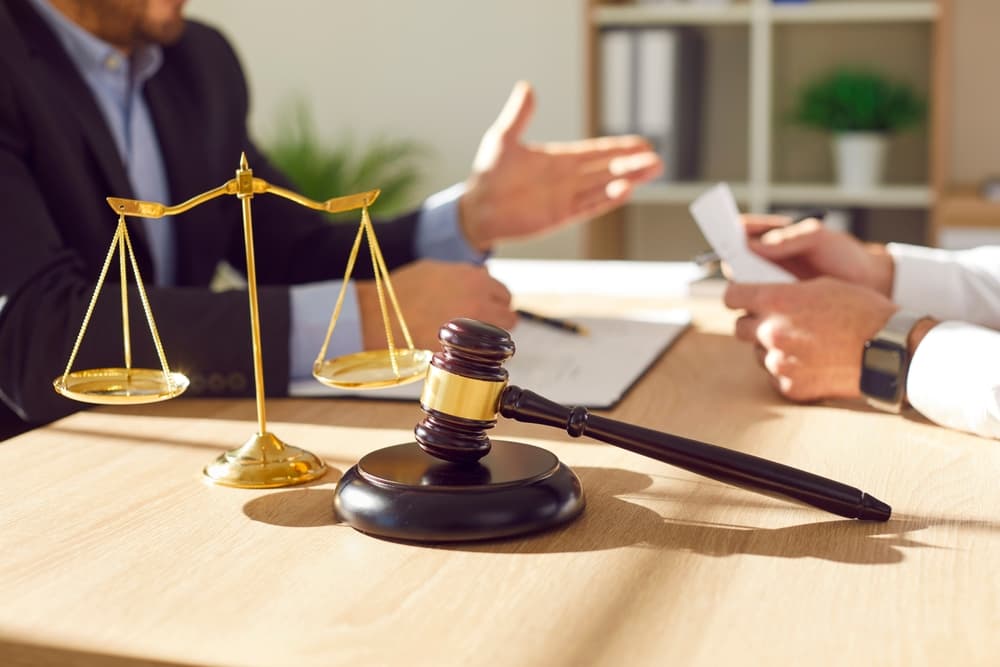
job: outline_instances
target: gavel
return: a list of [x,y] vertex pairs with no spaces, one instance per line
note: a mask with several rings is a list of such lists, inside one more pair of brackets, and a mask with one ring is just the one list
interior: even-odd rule
[[[533,392],[507,383],[508,375],[502,364],[515,353],[514,343],[507,331],[477,320],[461,318],[446,323],[438,333],[443,349],[431,359],[420,401],[425,417],[415,428],[415,438],[421,454],[414,453],[412,445],[401,445],[370,454],[344,475],[337,493],[337,511],[350,522],[354,514],[341,489],[366,476],[368,485],[395,487],[391,494],[378,494],[381,505],[390,507],[398,491],[438,491],[445,494],[436,500],[446,500],[450,491],[467,501],[486,486],[531,485],[560,466],[575,480],[575,476],[551,455],[557,466],[515,464],[510,472],[511,447],[530,447],[508,442],[493,442],[485,433],[496,425],[498,416],[564,429],[572,437],[586,436],[731,485],[820,508],[846,518],[885,521],[892,515],[890,506],[858,489],[799,469],[749,454],[591,414],[585,407],[565,407]],[[582,511],[582,492],[568,499],[558,521]],[[406,463],[417,467],[400,476],[399,451],[385,460],[381,454],[407,447]],[[496,479],[497,462],[511,479]],[[363,497],[360,505],[371,504],[373,498]],[[423,471],[419,480],[413,473],[422,466]],[[387,535],[408,540],[409,535]],[[473,539],[492,536],[472,534]],[[437,539],[450,539],[437,532]]]

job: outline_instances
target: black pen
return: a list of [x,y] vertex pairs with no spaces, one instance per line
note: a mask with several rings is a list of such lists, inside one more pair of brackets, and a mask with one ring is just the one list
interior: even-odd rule
[[588,330],[582,325],[566,320],[546,316],[522,309],[516,309],[516,314],[523,319],[540,323],[569,332],[580,335],[589,335]]
[[[695,256],[692,261],[700,267],[710,267],[721,262],[721,259],[715,251],[709,250]],[[826,211],[819,209],[815,209],[806,212],[793,220],[791,224],[797,223],[812,218],[822,221],[826,215]]]

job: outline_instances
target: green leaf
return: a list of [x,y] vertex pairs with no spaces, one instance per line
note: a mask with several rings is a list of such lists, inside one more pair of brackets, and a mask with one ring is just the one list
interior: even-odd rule
[[[412,205],[417,189],[424,177],[423,162],[432,153],[424,144],[411,140],[381,136],[360,147],[349,133],[330,145],[321,141],[307,103],[302,98],[294,98],[283,106],[272,138],[264,144],[272,163],[288,177],[296,190],[304,196],[321,201],[334,197],[377,188],[382,191],[374,206],[379,216],[393,215]],[[334,220],[356,220],[357,212],[329,215]]]
[[811,82],[800,92],[797,104],[791,114],[791,120],[803,125],[833,132],[857,131],[894,132],[916,124],[923,120],[925,115],[925,102],[909,85],[893,82],[879,74],[869,71],[846,68],[839,68]]

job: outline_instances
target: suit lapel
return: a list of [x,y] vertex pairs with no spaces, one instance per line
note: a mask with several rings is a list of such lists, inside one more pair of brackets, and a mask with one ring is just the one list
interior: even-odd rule
[[22,0],[13,0],[10,5],[12,15],[19,26],[30,57],[36,66],[36,79],[49,90],[51,94],[62,101],[63,112],[76,118],[80,129],[103,175],[114,191],[107,194],[115,196],[132,196],[132,191],[123,165],[103,116],[91,91],[67,55],[58,39],[39,16]]
[[[186,91],[165,62],[164,68],[147,82],[144,91],[156,131],[172,200],[168,204],[177,204],[221,184],[208,180],[204,160],[192,160],[192,147],[201,145],[197,134],[203,130],[204,120],[191,100],[190,91]],[[201,274],[210,273],[215,267],[204,268],[201,255],[210,250],[204,246],[212,230],[204,227],[204,211],[193,211],[174,217],[173,223],[177,241],[178,284],[208,280]]]

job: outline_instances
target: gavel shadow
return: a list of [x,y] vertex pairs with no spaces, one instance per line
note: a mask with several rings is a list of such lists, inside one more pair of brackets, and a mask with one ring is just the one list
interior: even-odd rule
[[[588,506],[581,517],[558,532],[534,535],[504,542],[447,545],[442,548],[482,552],[502,552],[516,554],[558,553],[603,550],[631,546],[647,547],[662,551],[683,551],[718,557],[738,555],[756,555],[787,558],[815,558],[837,562],[860,564],[892,564],[904,561],[903,548],[934,548],[933,545],[911,539],[905,534],[928,528],[931,524],[916,517],[893,519],[887,522],[868,522],[845,519],[813,522],[773,529],[671,519],[647,508],[619,497],[639,492],[653,484],[650,476],[621,469],[589,468],[574,468],[588,490]],[[588,478],[599,476],[601,482],[588,485]]]
[[[562,527],[542,533],[494,541],[415,545],[445,550],[519,555],[597,551],[633,546],[647,547],[661,551],[692,552],[715,557],[754,555],[788,558],[812,558],[852,564],[891,564],[903,562],[905,548],[937,548],[932,545],[912,538],[907,535],[927,528],[937,522],[916,517],[899,517],[886,522],[867,522],[852,520],[826,520],[772,529],[672,519],[621,497],[638,493],[651,486],[653,480],[647,475],[621,469],[575,467],[582,480],[587,494],[587,507],[580,518]],[[250,519],[284,527],[315,527],[340,525],[333,509],[334,488],[316,487],[275,492],[257,497],[244,505],[244,513]],[[759,503],[763,512],[772,504]],[[715,502],[710,497],[701,504]],[[750,503],[755,495],[747,492]]]

